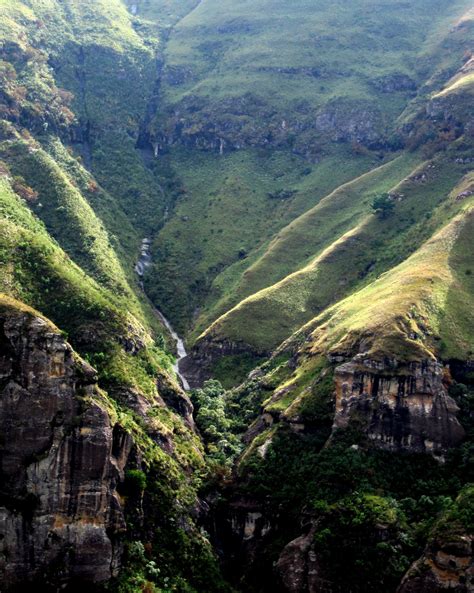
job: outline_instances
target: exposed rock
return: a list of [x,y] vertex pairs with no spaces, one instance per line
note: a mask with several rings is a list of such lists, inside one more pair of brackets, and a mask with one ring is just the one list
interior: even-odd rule
[[474,540],[472,535],[465,534],[452,541],[444,542],[438,539],[431,543],[421,558],[413,564],[398,589],[397,593],[442,593],[446,591],[453,593],[470,593],[474,591],[474,562],[472,552]]
[[454,593],[472,593],[474,589],[474,561],[473,557],[474,535],[474,525],[472,520],[474,507],[474,489],[472,485],[464,488],[454,503],[437,522],[432,531],[431,537],[421,558],[412,565],[404,577],[396,593],[443,593],[447,591]]
[[322,581],[319,576],[319,566],[317,557],[313,547],[313,539],[317,528],[313,525],[307,534],[304,534],[287,544],[280,555],[275,567],[276,572],[283,591],[290,593],[319,593],[321,590]]
[[382,138],[382,128],[381,115],[375,106],[369,102],[365,101],[352,101],[340,99],[328,104],[321,111],[316,114],[314,125],[316,131],[328,135],[331,140],[348,142],[355,141],[365,144],[371,144],[376,143]]
[[20,586],[37,581],[54,589],[70,583],[102,582],[115,575],[119,567],[121,548],[118,536],[126,527],[116,486],[123,477],[123,469],[132,445],[131,438],[124,432],[114,430],[108,414],[102,405],[97,387],[95,370],[78,358],[56,328],[35,314],[15,309],[0,313],[0,427],[2,438],[0,445],[0,572],[4,590],[18,590]]
[[160,396],[165,403],[167,405],[183,418],[189,428],[194,429],[193,406],[189,398],[183,390],[179,389],[179,390],[173,385],[169,381],[163,374],[158,379],[157,383]]
[[335,371],[336,395],[336,408],[334,428],[345,428],[356,415],[362,422],[367,435],[376,446],[390,450],[405,450],[415,452],[426,452],[441,455],[450,447],[457,445],[464,438],[464,431],[456,417],[458,409],[453,399],[448,396],[446,387],[443,383],[443,367],[438,361],[426,360],[421,362],[399,363],[395,360],[378,361],[364,358],[364,355],[358,355],[351,361],[337,367]]
[[371,84],[378,90],[384,93],[405,92],[415,92],[417,89],[417,84],[412,78],[405,74],[399,73],[395,73],[375,79]]
[[[242,96],[222,99],[209,106],[200,96],[188,95],[168,114],[165,127],[158,132],[154,140],[160,148],[178,144],[193,149],[216,152],[230,151],[253,147],[280,149],[284,148],[315,162],[321,151],[321,146],[328,142],[358,142],[370,146],[384,143],[385,126],[381,113],[373,102],[365,100],[338,99],[330,102],[319,109],[304,103],[294,107],[290,114],[276,111],[262,99],[250,93]],[[189,72],[179,69],[168,72],[173,84],[182,84],[192,76]],[[298,69],[282,69],[282,73],[290,75],[300,73]],[[320,76],[317,70],[309,70],[304,74],[314,77]]]
[[217,361],[223,357],[250,353],[254,354],[256,358],[265,354],[262,352],[253,352],[250,346],[244,343],[238,343],[227,340],[221,340],[209,335],[197,342],[187,357],[180,360],[180,370],[186,377],[191,388],[197,388],[201,386],[205,380],[211,378],[213,368]]

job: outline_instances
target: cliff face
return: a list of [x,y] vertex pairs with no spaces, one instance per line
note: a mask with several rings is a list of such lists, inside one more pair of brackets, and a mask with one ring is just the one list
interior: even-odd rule
[[361,421],[368,437],[376,446],[389,450],[407,450],[414,452],[441,454],[449,448],[458,444],[463,439],[464,431],[456,417],[458,407],[452,398],[448,396],[446,386],[443,382],[443,366],[438,362],[431,360],[401,364],[391,358],[379,362],[358,354],[353,360],[337,367],[335,371],[335,391],[336,405],[334,428],[345,428],[356,415]]
[[474,540],[473,535],[465,533],[454,540],[446,541],[438,539],[430,544],[423,555],[411,568],[398,589],[398,593],[442,593],[446,591],[457,593],[468,593],[474,590],[473,578],[474,572],[474,566],[472,554],[472,547]]
[[221,359],[225,357],[237,357],[248,354],[254,357],[256,361],[267,354],[263,352],[251,349],[248,345],[243,342],[237,343],[227,340],[219,341],[219,339],[214,339],[206,337],[196,343],[191,352],[184,358],[180,362],[180,369],[185,375],[191,388],[198,388],[207,380],[213,377],[216,363]]
[[435,526],[429,542],[421,558],[414,562],[403,579],[396,593],[442,593],[449,591],[456,593],[468,593],[474,591],[474,565],[472,552],[474,540],[472,514],[474,506],[474,492],[472,485],[464,488],[452,507],[438,522]]
[[78,358],[56,328],[32,313],[19,310],[9,310],[0,314],[0,423],[2,438],[0,445],[1,472],[0,487],[0,570],[3,584],[7,590],[17,590],[20,584],[39,582],[56,588],[72,580],[76,583],[106,581],[118,570],[121,549],[115,537],[125,529],[125,522],[116,486],[123,476],[123,470],[132,442],[130,438],[114,430],[109,415],[101,404],[94,369]]

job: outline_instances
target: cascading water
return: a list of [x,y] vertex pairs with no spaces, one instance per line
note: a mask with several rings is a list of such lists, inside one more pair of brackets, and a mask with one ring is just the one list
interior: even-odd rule
[[[186,357],[187,353],[184,344],[184,342],[174,329],[169,321],[160,310],[155,307],[155,312],[165,326],[176,343],[176,361],[173,367],[180,380],[182,385],[185,390],[191,389],[186,378],[180,371],[179,365],[180,361]],[[140,279],[141,288],[143,289],[143,283],[142,279],[147,267],[151,264],[151,256],[150,252],[151,240],[145,237],[142,242],[140,257],[135,266],[135,270]]]

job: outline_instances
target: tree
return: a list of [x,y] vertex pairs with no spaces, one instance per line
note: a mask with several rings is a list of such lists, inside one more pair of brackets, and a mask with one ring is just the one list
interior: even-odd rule
[[379,215],[380,218],[384,219],[391,215],[393,211],[395,206],[394,202],[388,194],[381,194],[376,196],[372,202],[371,206],[374,212]]
[[192,400],[195,407],[195,414],[196,422],[205,442],[209,459],[224,465],[231,462],[234,457],[240,452],[241,446],[239,438],[232,431],[232,421],[227,415],[225,395],[225,391],[219,381],[215,380],[210,380],[205,382],[202,389],[195,390],[192,394]]

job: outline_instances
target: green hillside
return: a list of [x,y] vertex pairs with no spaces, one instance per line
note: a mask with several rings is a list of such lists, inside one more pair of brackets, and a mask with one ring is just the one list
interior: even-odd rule
[[[369,284],[381,274],[406,257],[441,224],[456,213],[460,205],[451,198],[453,189],[470,169],[468,165],[453,166],[454,155],[462,154],[456,151],[432,161],[425,162],[414,170],[410,170],[413,160],[405,170],[398,161],[392,164],[394,172],[400,176],[396,183],[387,172],[387,166],[343,187],[293,223],[271,248],[261,264],[274,271],[283,259],[278,253],[291,254],[303,245],[309,250],[312,242],[326,239],[320,254],[307,265],[277,283],[250,296],[211,325],[208,331],[211,336],[220,336],[232,340],[242,340],[257,351],[270,351],[317,313],[342,296],[353,291],[355,287]],[[373,213],[370,205],[374,197],[388,190],[397,205],[387,219]],[[327,238],[323,234],[330,231],[333,223],[338,232]],[[255,277],[262,281],[262,274],[256,265]],[[419,178],[427,172],[427,176],[422,184]],[[317,232],[319,227],[325,228],[322,234]],[[298,245],[293,252],[291,244]],[[346,220],[346,229],[341,223]],[[401,177],[409,170],[409,175]],[[335,220],[332,224],[331,212]]]
[[471,0],[49,0],[0,0],[0,517],[0,581],[6,593],[40,590],[46,593],[276,593],[446,593],[469,593],[472,582],[471,494],[474,481],[474,171],[474,11]]
[[[304,266],[318,254],[311,244],[288,245],[283,241],[298,217],[315,207],[321,199],[342,184],[396,157],[402,144],[400,122],[411,121],[425,105],[434,85],[444,84],[461,63],[468,46],[471,23],[465,1],[449,5],[417,2],[401,6],[387,2],[353,7],[356,14],[341,5],[300,2],[290,8],[284,3],[272,2],[271,18],[266,4],[204,2],[174,27],[167,42],[162,90],[164,105],[150,125],[150,139],[159,147],[162,170],[172,169],[176,200],[175,215],[168,218],[153,245],[157,267],[149,279],[149,292],[181,330],[190,330],[191,343],[214,320],[245,298]],[[423,137],[410,139],[414,146],[428,141]],[[154,277],[167,278],[160,286],[154,286]],[[401,168],[397,180],[403,179],[405,169]],[[452,28],[463,17],[462,26]],[[339,36],[326,34],[337,29]]]

